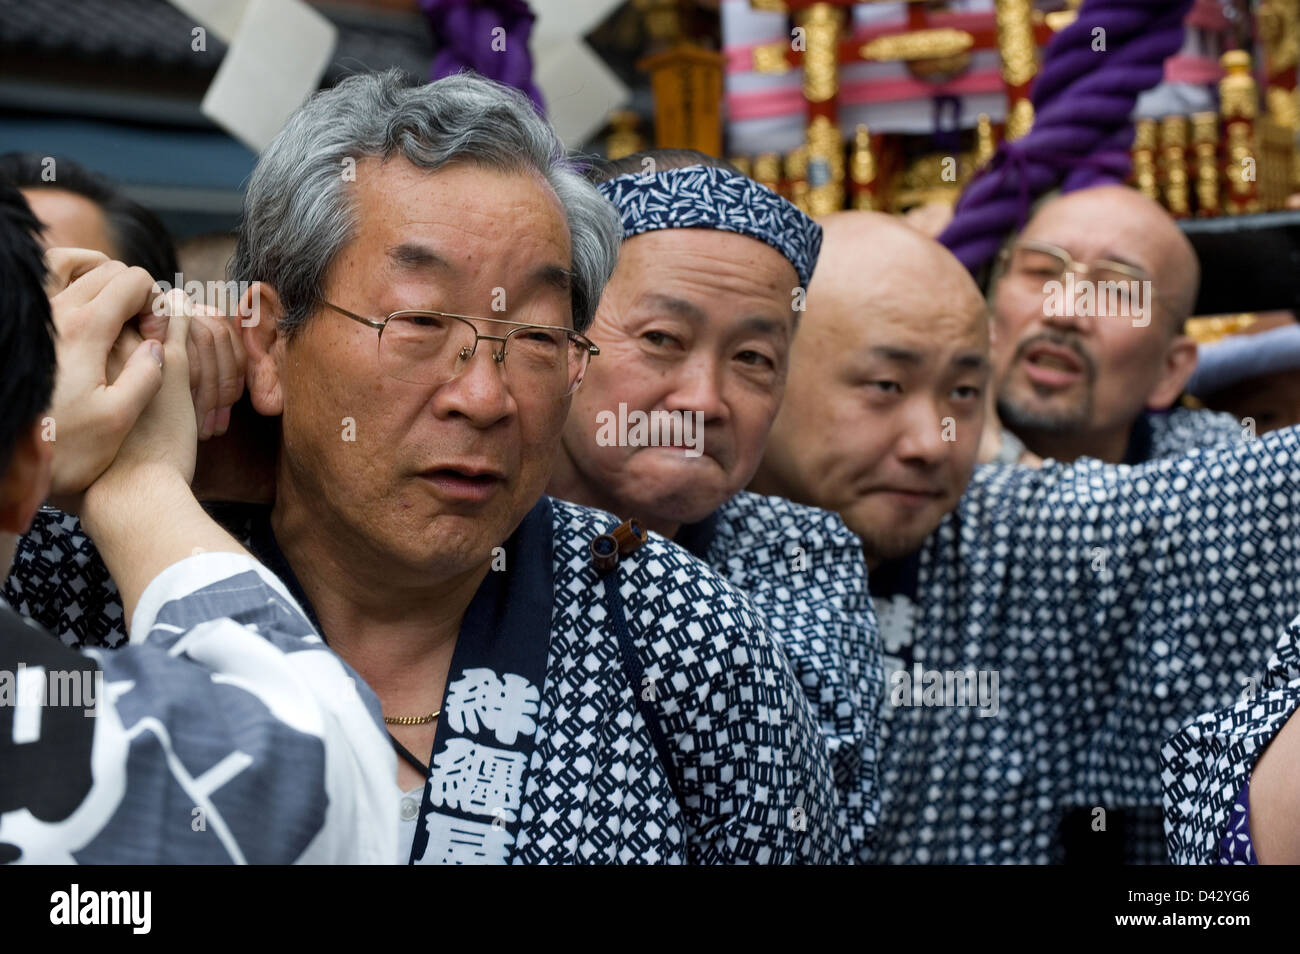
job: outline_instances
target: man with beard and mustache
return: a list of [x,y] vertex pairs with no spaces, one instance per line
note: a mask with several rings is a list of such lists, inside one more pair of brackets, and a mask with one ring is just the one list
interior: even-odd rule
[[1300,555],[1293,514],[1300,509],[1300,433],[1293,429],[1129,468],[1090,459],[1030,467],[975,467],[989,377],[987,307],[968,273],[947,250],[894,219],[874,213],[844,212],[823,219],[824,245],[791,359],[786,394],[752,490],[838,511],[863,542],[888,670],[881,716],[880,788],[882,801],[874,858],[892,863],[1163,861],[1159,747],[1193,715],[1230,702],[1265,669],[1279,627],[1300,605]]
[[[392,804],[400,861],[416,864],[503,863],[778,863],[840,861],[846,846],[820,728],[778,643],[745,596],[683,550],[599,512],[544,496],[571,401],[599,351],[584,334],[616,261],[621,237],[616,212],[570,163],[554,131],[519,92],[468,74],[414,86],[396,71],[352,76],[307,100],[262,154],[248,184],[232,275],[260,305],[259,318],[244,329],[252,406],[279,425],[272,506],[223,513],[237,537],[281,579],[328,644],[375,691],[395,753],[402,798]],[[90,640],[115,641],[123,611],[113,591],[85,585],[97,553],[78,544],[76,521],[56,513],[39,522],[20,544],[16,570],[27,593],[50,574],[69,582]],[[356,177],[339,177],[352,159]]]
[[[549,493],[631,518],[676,541],[747,595],[782,645],[821,724],[856,859],[866,861],[879,807],[876,785],[877,710],[882,682],[878,630],[870,602],[860,543],[836,514],[742,491],[760,462],[766,437],[781,402],[790,345],[821,240],[821,229],[795,206],[718,159],[690,150],[658,150],[627,156],[600,169],[597,186],[618,210],[624,234],[619,263],[601,298],[589,335],[601,350],[571,408]],[[627,441],[616,440],[609,423],[622,420],[681,421],[682,435],[676,446],[657,446],[628,428]]]
[[[993,315],[993,354],[997,415],[1006,431],[1034,455],[1069,462],[1085,456],[1113,463],[1137,463],[1242,438],[1242,428],[1228,415],[1183,408],[1171,409],[1196,367],[1197,347],[1182,329],[1194,306],[1199,282],[1199,265],[1189,242],[1162,207],[1131,188],[1109,185],[1074,192],[1046,202],[998,259],[990,299]],[[985,449],[986,460],[994,454],[996,438]]]

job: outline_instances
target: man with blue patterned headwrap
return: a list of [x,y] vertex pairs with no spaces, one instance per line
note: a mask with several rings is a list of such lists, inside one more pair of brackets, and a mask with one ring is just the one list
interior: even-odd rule
[[[256,411],[279,422],[274,504],[230,523],[285,584],[329,644],[375,691],[399,757],[401,860],[413,863],[819,862],[841,860],[844,849],[828,761],[813,713],[769,629],[737,589],[675,546],[625,525],[600,512],[548,498],[543,493],[572,395],[600,356],[584,336],[621,240],[614,211],[570,165],[554,132],[518,93],[469,75],[417,87],[388,72],[353,76],[306,102],[262,155],[250,180],[232,275],[260,299],[260,318],[244,328],[250,394]],[[87,584],[98,570],[71,517],[47,513],[21,545],[10,590],[63,637],[76,625],[102,640],[122,626],[113,591]],[[63,606],[38,605],[59,584],[75,593]],[[337,176],[345,160],[356,160],[355,182]]]
[[882,684],[878,639],[859,542],[836,514],[745,492],[782,399],[789,350],[820,245],[821,229],[792,204],[716,159],[687,150],[658,150],[626,157],[602,171],[598,187],[619,212],[624,238],[618,266],[602,297],[589,334],[601,350],[571,408],[550,494],[638,519],[683,546],[745,593],[781,641],[821,722],[857,859],[867,860],[878,810],[876,783],[876,713]]

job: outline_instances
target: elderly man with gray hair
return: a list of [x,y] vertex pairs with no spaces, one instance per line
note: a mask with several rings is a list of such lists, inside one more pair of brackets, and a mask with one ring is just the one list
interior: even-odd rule
[[[543,496],[572,396],[599,350],[583,335],[616,259],[620,234],[616,213],[568,162],[554,133],[520,94],[479,78],[462,75],[417,88],[390,73],[355,76],[307,102],[263,155],[251,179],[230,278],[245,285],[247,384],[255,410],[280,422],[274,505],[239,517],[248,547],[282,577],[332,647],[377,693],[399,757],[403,862],[834,862],[844,853],[824,746],[795,676],[746,598],[701,563],[632,522]],[[111,615],[82,599],[84,613]]]

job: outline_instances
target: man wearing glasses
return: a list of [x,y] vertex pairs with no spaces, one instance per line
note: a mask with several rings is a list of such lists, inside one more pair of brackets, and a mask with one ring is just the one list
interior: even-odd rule
[[543,496],[571,399],[598,350],[583,334],[615,262],[620,235],[614,210],[568,163],[552,130],[521,94],[478,78],[460,75],[415,88],[388,73],[354,76],[307,102],[263,154],[249,182],[231,278],[247,284],[247,388],[257,412],[280,421],[274,506],[249,515],[239,534],[295,595],[327,642],[376,692],[398,757],[400,861],[415,863],[818,862],[840,860],[843,848],[825,748],[794,674],[747,600],[708,568],[638,527],[621,527],[612,516]]
[[1284,622],[1300,607],[1300,556],[1294,520],[1300,509],[1300,429],[1290,428],[1129,467],[1088,458],[1033,467],[976,466],[989,376],[987,305],[965,268],[946,249],[890,216],[853,210],[823,218],[824,241],[799,332],[792,347],[786,393],[752,489],[835,510],[862,540],[886,661],[879,781],[882,806],[872,857],[890,863],[1158,862],[1164,859],[1160,745],[1190,718],[1255,692]]
[[1136,463],[1240,438],[1242,429],[1229,415],[1178,408],[1171,410],[1196,366],[1196,342],[1181,332],[1194,307],[1200,270],[1189,242],[1162,208],[1136,191],[1123,186],[1104,186],[1064,195],[1045,204],[998,260],[990,300],[994,320],[993,352],[997,412],[1003,426],[1034,455],[1068,462],[1086,456],[1114,463]]

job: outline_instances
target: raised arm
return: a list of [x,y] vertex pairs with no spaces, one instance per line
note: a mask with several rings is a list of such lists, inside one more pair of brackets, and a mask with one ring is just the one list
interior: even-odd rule
[[[961,531],[967,540],[1006,544],[1006,558],[1020,567],[1028,584],[1045,590],[1050,620],[1093,625],[1102,648],[1123,636],[1141,634],[1154,666],[1164,654],[1161,635],[1198,642],[1203,636],[1224,649],[1218,663],[1248,667],[1246,675],[1261,676],[1281,625],[1300,608],[1300,538],[1293,514],[1300,513],[1300,429],[1291,428],[1216,448],[1130,467],[1085,459],[1068,466],[1052,463],[1042,469],[980,468],[961,511]],[[1174,679],[1183,673],[1175,667],[1159,669],[1160,679]],[[995,601],[999,613],[1008,608]]]
[[[104,678],[94,700],[93,745],[78,748],[73,735],[90,720],[51,720],[45,737],[29,738],[24,774],[93,778],[93,786],[66,799],[76,809],[51,819],[47,792],[0,808],[0,842],[14,847],[21,860],[107,863],[396,862],[398,802],[394,763],[375,696],[322,642],[285,588],[203,512],[186,486],[193,467],[195,431],[185,354],[186,320],[181,316],[168,328],[162,387],[126,438],[112,463],[84,495],[84,516],[118,582],[132,618],[130,646],[96,656]],[[6,641],[1,648],[21,659],[47,648]],[[40,643],[66,653],[45,636]]]
[[1291,428],[1253,440],[1128,468],[1085,460],[1066,467],[1052,462],[1042,469],[990,468],[978,472],[956,519],[939,533],[937,547],[953,545],[981,556],[960,563],[960,576],[945,580],[981,608],[985,625],[1033,647],[1002,675],[1002,692],[1015,692],[1028,685],[1043,685],[1054,733],[1067,740],[1075,756],[1058,780],[1062,811],[1136,809],[1145,845],[1160,848],[1159,831],[1145,827],[1161,800],[1160,746],[1193,716],[1230,704],[1264,675],[1281,626],[1300,609],[1300,548],[1294,514],[1300,513],[1300,432]]

